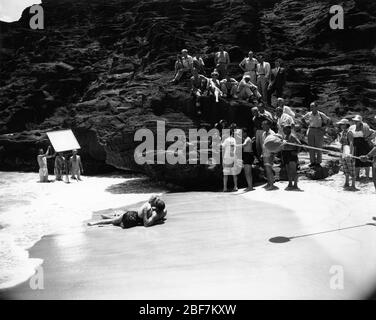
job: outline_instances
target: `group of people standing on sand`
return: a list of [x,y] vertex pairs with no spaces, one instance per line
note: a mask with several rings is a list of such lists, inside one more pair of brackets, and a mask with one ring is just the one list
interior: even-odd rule
[[[283,107],[276,107],[275,115],[265,110],[262,103],[252,109],[254,126],[254,132],[252,136],[247,128],[238,129],[235,123],[229,124],[230,135],[224,139],[221,145],[223,157],[222,161],[223,169],[223,191],[227,192],[228,177],[233,176],[234,187],[233,191],[238,191],[238,177],[243,167],[247,185],[246,191],[253,191],[252,165],[257,164],[264,167],[266,182],[265,189],[269,191],[277,189],[275,185],[275,173],[272,167],[278,158],[288,177],[288,184],[285,190],[300,191],[298,184],[299,153],[304,147],[294,133],[294,120],[291,116],[283,112]],[[361,115],[357,115],[350,120],[344,118],[335,124],[338,130],[338,140],[341,146],[340,154],[342,167],[345,177],[344,189],[350,191],[357,191],[355,183],[360,180],[360,170],[364,168],[366,181],[370,179],[370,172],[372,167],[372,179],[376,190],[376,131],[370,128],[362,119]],[[269,136],[278,136],[283,140],[282,149],[278,152],[270,151],[264,143]],[[312,149],[310,153],[311,162],[309,166],[314,167],[320,166],[322,159],[322,150]],[[317,127],[308,127],[308,141],[317,139],[321,142],[323,133],[318,131]],[[304,116],[309,124],[318,116],[329,121],[328,117],[321,113],[316,115],[311,111]],[[215,126],[220,130],[228,127],[226,121],[222,120]],[[276,131],[272,129],[274,116],[278,118]],[[236,157],[239,153],[239,147],[241,151],[241,159]],[[316,104],[312,102],[311,107],[315,110]],[[236,141],[242,141],[241,145]]]
[[63,181],[63,177],[65,174],[65,182],[70,183],[69,176],[71,174],[71,178],[81,182],[81,174],[83,174],[83,168],[81,158],[78,154],[77,150],[72,150],[72,155],[68,152],[61,153],[61,152],[50,155],[51,147],[49,145],[45,153],[43,149],[40,149],[37,157],[37,161],[39,166],[39,172],[40,182],[44,183],[47,182],[51,182],[48,178],[49,173],[48,171],[47,160],[51,158],[55,158],[54,165],[54,173],[56,181]]
[[[289,182],[285,190],[299,190],[297,169],[299,165],[298,154],[301,149],[299,146],[300,142],[295,133],[295,114],[291,108],[284,103],[283,93],[286,82],[286,71],[280,58],[276,59],[273,69],[261,53],[256,56],[252,51],[238,64],[243,73],[242,79],[238,81],[229,75],[230,56],[223,45],[219,45],[218,51],[214,55],[214,69],[210,77],[206,77],[205,63],[200,55],[190,56],[187,49],[182,50],[175,63],[175,74],[172,83],[178,83],[184,75],[190,75],[191,91],[198,114],[201,114],[201,99],[205,96],[213,96],[217,103],[222,98],[231,98],[242,99],[253,103],[252,113],[253,133],[247,128],[243,128],[243,145],[237,145],[234,136],[238,130],[235,123],[229,126],[231,134],[222,143],[224,157],[223,162],[223,190],[227,191],[228,176],[233,176],[235,192],[238,188],[237,177],[239,173],[238,162],[230,159],[236,149],[242,147],[242,162],[248,186],[247,190],[253,190],[252,165],[256,162],[264,168],[267,181],[266,190],[275,190],[273,164],[277,155],[286,170]],[[350,119],[343,119],[335,124],[340,132],[338,137],[342,147],[341,160],[345,177],[344,189],[356,191],[355,181],[360,179],[360,169],[365,168],[366,179],[370,178],[370,168],[373,167],[373,180],[376,188],[375,158],[376,160],[375,142],[376,132],[365,123],[359,114]],[[310,167],[317,168],[322,165],[322,151],[324,144],[324,137],[328,126],[333,124],[331,120],[324,112],[320,111],[316,102],[311,102],[309,111],[301,117],[302,124],[307,130],[307,147],[310,157]],[[282,151],[277,154],[269,151],[264,147],[263,143],[268,136],[278,134],[288,143],[284,145]],[[222,120],[217,125],[223,130],[226,121]],[[276,105],[272,106],[272,94],[276,95]]]

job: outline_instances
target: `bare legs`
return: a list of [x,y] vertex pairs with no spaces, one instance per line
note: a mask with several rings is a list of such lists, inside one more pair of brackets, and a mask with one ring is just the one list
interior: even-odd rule
[[247,164],[245,165],[244,166],[244,171],[248,187],[247,189],[249,190],[253,190],[253,186],[252,171],[252,166],[248,164]]
[[297,164],[296,162],[289,162],[286,166],[286,170],[288,175],[289,183],[286,189],[287,190],[295,190],[299,189],[298,186]]
[[[226,175],[223,175],[223,192],[227,192],[228,191],[227,187],[228,181],[228,177],[230,176]],[[237,191],[238,190],[237,175],[233,175],[234,185],[234,191]]]

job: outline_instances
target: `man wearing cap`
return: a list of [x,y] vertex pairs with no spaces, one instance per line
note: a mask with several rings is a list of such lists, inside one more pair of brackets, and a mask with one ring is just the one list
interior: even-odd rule
[[[349,134],[350,121],[347,119],[343,119],[336,123],[340,127],[341,131],[339,134],[339,141],[341,145],[342,157],[341,155],[342,168],[345,175],[345,180],[344,189],[347,190],[355,191],[357,190],[355,186],[356,177],[355,164],[355,160],[352,156],[354,152],[353,139],[351,134]],[[351,178],[351,188],[350,185],[350,176]]]
[[191,72],[191,71],[193,67],[193,58],[189,55],[188,54],[188,50],[186,49],[184,49],[181,51],[180,62],[176,71],[176,74],[174,78],[171,82],[176,83],[178,82],[185,73]]
[[227,69],[230,63],[230,58],[228,52],[225,51],[223,45],[219,45],[219,51],[215,54],[214,58],[214,62],[216,67],[217,72],[218,71],[220,79],[224,79],[226,77],[227,73]]
[[261,96],[256,85],[254,85],[251,81],[251,76],[246,74],[240,82],[238,88],[238,96],[239,98],[244,100],[248,100],[252,97],[259,99]]
[[286,81],[286,75],[285,68],[282,67],[282,60],[278,58],[275,62],[275,68],[272,69],[270,75],[270,83],[268,86],[268,104],[270,107],[271,103],[271,98],[273,93],[276,92],[277,97],[282,97],[283,93],[283,89],[285,85]]
[[240,62],[239,66],[245,74],[243,76],[247,75],[250,76],[250,80],[255,86],[257,83],[256,69],[258,62],[256,58],[254,58],[254,55],[252,51],[249,51],[248,55],[249,56],[245,58]]
[[[307,139],[308,137],[308,145],[314,147],[318,148],[322,148],[323,146],[325,130],[325,126],[330,122],[330,118],[323,113],[319,111],[316,102],[311,102],[310,107],[311,111],[304,115],[302,119],[303,123],[308,126]],[[322,152],[315,150],[310,150],[310,167],[320,166],[322,161]]]
[[262,54],[258,55],[258,59],[259,63],[257,65],[256,69],[257,79],[257,83],[258,89],[262,96],[263,101],[267,104],[267,91],[269,83],[270,78],[270,74],[271,68],[269,63],[264,61],[264,58]]

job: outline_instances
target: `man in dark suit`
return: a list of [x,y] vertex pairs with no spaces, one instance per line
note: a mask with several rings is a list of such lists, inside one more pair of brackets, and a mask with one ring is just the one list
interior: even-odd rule
[[285,68],[282,67],[282,60],[278,58],[275,62],[275,67],[271,71],[270,79],[270,83],[268,87],[268,97],[267,102],[270,107],[271,105],[271,98],[273,93],[276,92],[277,98],[282,97],[283,93],[283,89],[285,85],[286,79],[286,73]]

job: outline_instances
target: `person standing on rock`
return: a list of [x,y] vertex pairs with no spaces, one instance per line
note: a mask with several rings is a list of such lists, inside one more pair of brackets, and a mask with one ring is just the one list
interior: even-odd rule
[[228,52],[224,50],[224,46],[222,44],[220,45],[219,46],[219,50],[216,54],[215,52],[214,61],[214,63],[216,67],[217,72],[218,70],[220,80],[225,78],[227,74],[228,67],[230,63],[230,58]]
[[83,168],[80,156],[77,154],[77,150],[73,150],[72,152],[73,154],[70,158],[70,162],[71,178],[76,180],[81,181],[81,172],[83,175]]
[[40,182],[42,183],[49,182],[48,178],[48,174],[47,159],[54,157],[54,155],[48,155],[50,151],[51,147],[49,146],[48,145],[47,151],[44,153],[43,149],[39,149],[39,153],[37,157],[37,161],[39,166],[39,172]]
[[250,76],[250,80],[255,86],[257,83],[257,79],[256,72],[257,64],[259,63],[255,57],[254,59],[254,55],[253,51],[249,51],[248,55],[249,56],[245,58],[240,62],[239,66],[242,70],[244,72],[243,79],[246,75]]
[[[310,107],[311,111],[304,115],[302,119],[303,123],[308,127],[307,135],[308,141],[308,145],[312,147],[321,148],[323,147],[325,130],[326,125],[328,125],[331,119],[323,113],[319,111],[316,102],[311,102]],[[322,152],[317,150],[309,149],[310,157],[310,167],[321,166],[322,160]]]
[[257,83],[258,89],[262,96],[264,103],[267,103],[268,87],[270,79],[270,75],[271,69],[270,65],[268,62],[264,61],[264,57],[261,53],[259,56],[258,54],[258,58],[259,64],[258,62],[256,70],[257,76]]
[[270,82],[268,86],[268,105],[271,106],[271,104],[272,94],[275,92],[278,98],[283,96],[283,91],[286,81],[286,75],[285,68],[282,67],[282,60],[278,58],[275,62],[275,68],[272,69],[270,75]]

